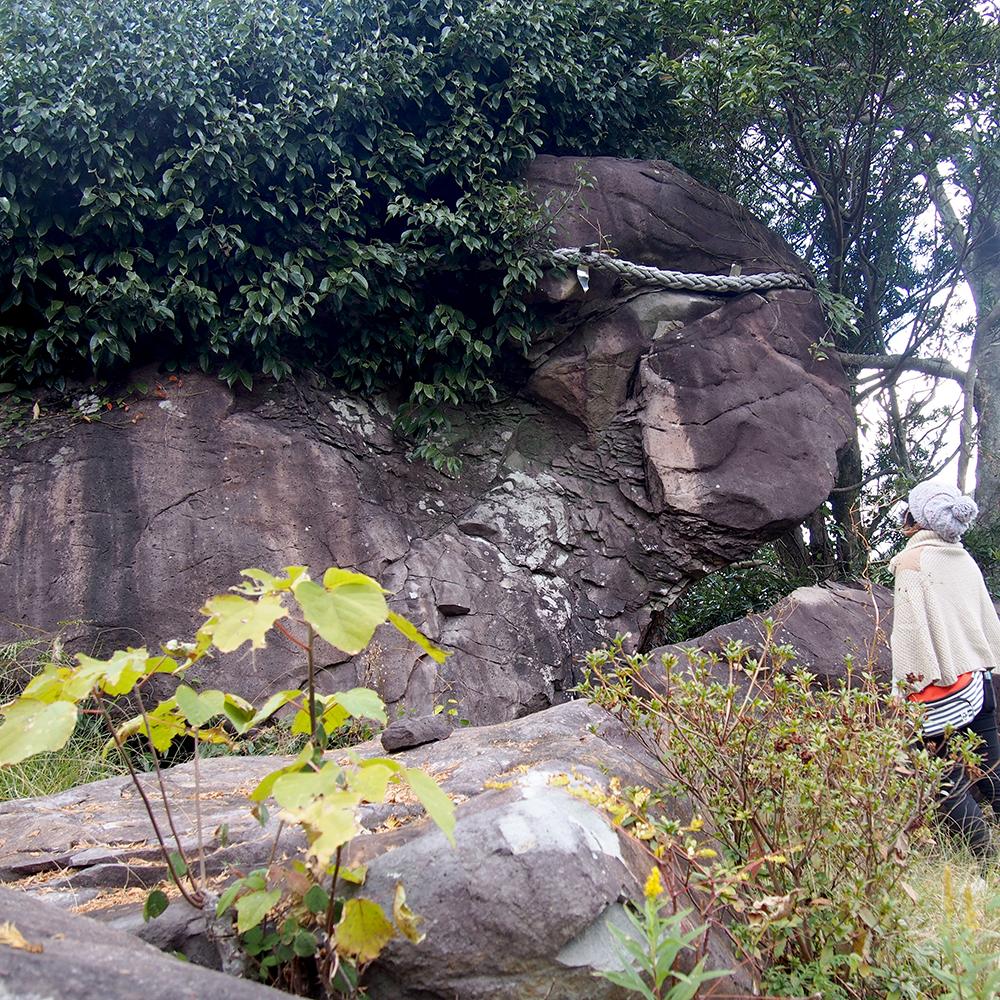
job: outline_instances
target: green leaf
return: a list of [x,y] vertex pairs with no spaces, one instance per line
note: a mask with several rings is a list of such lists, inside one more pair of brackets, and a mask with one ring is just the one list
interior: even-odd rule
[[250,794],[249,798],[254,802],[261,802],[269,796],[277,780],[284,775],[298,772],[312,758],[314,751],[312,744],[307,744],[299,753],[293,762],[266,775]]
[[288,616],[280,595],[265,595],[255,600],[250,600],[235,594],[215,596],[203,606],[202,613],[210,616],[208,621],[203,625],[201,631],[211,636],[213,644],[222,652],[232,652],[248,641],[253,648],[258,649],[266,647],[266,634],[280,618]]
[[309,957],[316,953],[318,946],[318,942],[316,936],[312,932],[303,929],[298,931],[295,935],[292,944],[292,949],[295,955],[302,957]]
[[349,777],[349,788],[361,796],[364,801],[370,802],[381,803],[384,799],[389,781],[393,774],[391,769],[383,765],[375,763],[370,766],[360,767]]
[[376,628],[386,620],[388,611],[381,588],[373,581],[365,579],[364,583],[349,582],[338,584],[331,590],[327,590],[312,581],[304,581],[297,584],[293,592],[306,619],[321,637],[338,649],[353,656],[368,645]]
[[240,891],[245,887],[243,879],[238,879],[229,885],[220,896],[216,906],[216,916],[219,917],[232,905]]
[[334,791],[296,807],[286,809],[282,815],[286,819],[301,825],[306,833],[310,845],[309,854],[320,868],[325,868],[330,862],[337,850],[362,831],[357,815],[357,808],[362,800],[358,794],[345,791]]
[[169,906],[169,899],[165,893],[161,890],[153,890],[146,897],[143,908],[143,920],[148,923],[152,919],[154,919],[163,913]]
[[75,729],[77,718],[77,707],[70,702],[62,701],[48,703],[22,698],[4,708],[4,721],[0,728],[0,766],[16,764],[40,753],[61,749],[67,742]]
[[301,806],[313,799],[337,790],[342,769],[329,761],[319,771],[307,770],[281,776],[274,782],[272,794],[276,802],[284,808],[293,808]]
[[380,905],[370,900],[362,899],[350,899],[345,902],[342,919],[335,927],[336,939],[336,948],[339,954],[352,958],[360,964],[368,963],[378,957],[384,947],[395,935],[395,929]]
[[417,644],[438,663],[443,663],[450,654],[437,647],[410,622],[402,616],[389,610],[388,619],[404,636]]
[[180,878],[187,874],[188,870],[187,864],[181,854],[177,850],[169,853],[170,865],[177,878]]
[[181,713],[191,725],[197,728],[203,725],[212,718],[223,713],[225,705],[225,694],[217,689],[198,693],[184,684],[178,686],[174,693],[174,697]]
[[278,692],[271,696],[252,717],[250,721],[250,728],[257,726],[267,719],[282,707],[302,697],[303,693],[300,689],[291,689]]
[[241,698],[230,693],[225,693],[223,703],[223,712],[236,731],[241,734],[251,728],[255,714],[252,704]]
[[345,709],[350,716],[357,718],[371,718],[385,725],[387,719],[384,702],[376,692],[368,688],[356,688],[345,691],[339,691],[325,697],[330,701],[334,701]]
[[240,897],[236,902],[237,922],[237,929],[241,934],[259,925],[281,898],[281,892],[277,889],[252,891]]
[[442,831],[451,844],[455,846],[454,830],[456,822],[454,804],[436,782],[425,772],[416,768],[405,768],[400,772],[431,818]]
[[314,884],[307,891],[303,897],[303,903],[310,912],[316,914],[325,913],[329,903],[329,895],[320,885]]

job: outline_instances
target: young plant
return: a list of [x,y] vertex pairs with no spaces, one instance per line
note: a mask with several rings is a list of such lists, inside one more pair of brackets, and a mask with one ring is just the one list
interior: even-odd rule
[[670,909],[658,866],[652,869],[644,889],[644,904],[642,910],[626,909],[626,915],[633,929],[630,933],[611,928],[623,967],[622,971],[603,971],[599,974],[617,985],[630,989],[647,1000],[691,1000],[706,982],[729,974],[729,970],[705,970],[705,956],[699,957],[689,972],[683,972],[677,966],[682,953],[705,935],[705,925],[684,931],[684,923],[692,911]]
[[[362,882],[364,874],[341,865],[344,850],[361,831],[360,810],[366,803],[382,803],[390,787],[404,782],[453,844],[454,806],[429,775],[388,758],[350,758],[343,766],[323,757],[340,728],[352,720],[386,721],[384,704],[375,692],[363,687],[320,696],[315,689],[314,649],[318,637],[351,655],[362,652],[379,626],[389,622],[439,663],[446,657],[412,623],[388,609],[384,590],[369,576],[337,568],[328,569],[319,583],[312,580],[305,567],[292,566],[279,577],[256,569],[243,571],[244,583],[205,602],[206,620],[191,643],[169,642],[158,655],[139,648],[120,651],[103,660],[79,654],[74,665],[51,661],[29,682],[19,697],[3,706],[4,721],[0,728],[0,768],[64,747],[83,714],[101,718],[128,768],[175,887],[190,904],[205,911],[209,934],[219,942],[225,968],[245,970],[251,965],[260,977],[312,995],[355,994],[360,972],[397,932],[418,941],[417,918],[407,909],[402,886],[398,886],[391,920],[374,901],[342,895],[345,884]],[[206,743],[230,743],[287,709],[293,710],[292,731],[308,740],[294,761],[265,777],[251,795],[258,820],[267,823],[267,799],[279,806],[281,823],[300,826],[309,845],[305,856],[282,867],[272,864],[237,879],[217,898],[207,877],[201,828],[199,750]],[[236,695],[215,689],[198,690],[182,681],[193,666],[215,653],[264,648],[273,628],[304,650],[308,671],[307,688],[278,691],[258,708]],[[181,737],[194,741],[196,853],[178,832],[159,757]],[[160,818],[124,744],[135,735],[147,741],[162,813]],[[161,673],[179,681],[172,696],[147,709],[144,693],[147,683]],[[108,701],[128,697],[140,714],[117,726],[113,723]],[[170,900],[160,889],[147,898],[146,919],[161,914]],[[235,913],[237,941],[225,927]]]

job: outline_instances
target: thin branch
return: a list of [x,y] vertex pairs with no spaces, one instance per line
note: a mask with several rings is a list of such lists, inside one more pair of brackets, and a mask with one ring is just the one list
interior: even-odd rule
[[872,355],[835,352],[842,364],[847,368],[877,369],[893,371],[912,371],[936,377],[950,379],[964,385],[968,373],[942,358],[919,358],[902,355]]
[[122,743],[117,730],[109,715],[100,691],[95,688],[94,694],[101,713],[111,733],[116,746],[128,769],[133,784],[139,793],[162,854],[166,862],[171,878],[187,902],[197,909],[203,905],[200,896],[192,897],[182,883],[181,878],[176,872],[163,835],[148,797],[140,781],[129,756]]

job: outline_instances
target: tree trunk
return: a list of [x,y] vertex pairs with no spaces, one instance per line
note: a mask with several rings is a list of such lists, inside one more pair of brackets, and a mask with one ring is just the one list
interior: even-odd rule
[[[980,509],[979,526],[986,529],[1000,528],[1000,316],[982,340],[978,355],[975,403],[978,421],[978,442],[975,499]],[[1000,304],[1000,294],[996,301]]]
[[866,547],[861,528],[860,508],[863,476],[862,459],[857,428],[853,435],[838,455],[838,474],[835,489],[831,496],[832,513],[837,527],[835,573],[838,578],[847,580],[856,578],[864,568]]
[[977,320],[973,349],[976,377],[974,402],[978,427],[977,467],[975,498],[980,509],[979,526],[988,530],[1000,527],[1000,213],[997,218],[989,218],[973,236],[969,280],[976,306]]

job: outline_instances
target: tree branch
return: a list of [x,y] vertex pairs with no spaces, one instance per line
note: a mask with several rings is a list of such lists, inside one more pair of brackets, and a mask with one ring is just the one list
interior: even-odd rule
[[871,355],[834,352],[844,366],[850,368],[876,369],[896,371],[912,371],[936,377],[951,379],[964,385],[968,372],[958,368],[944,358],[920,358],[903,355]]

